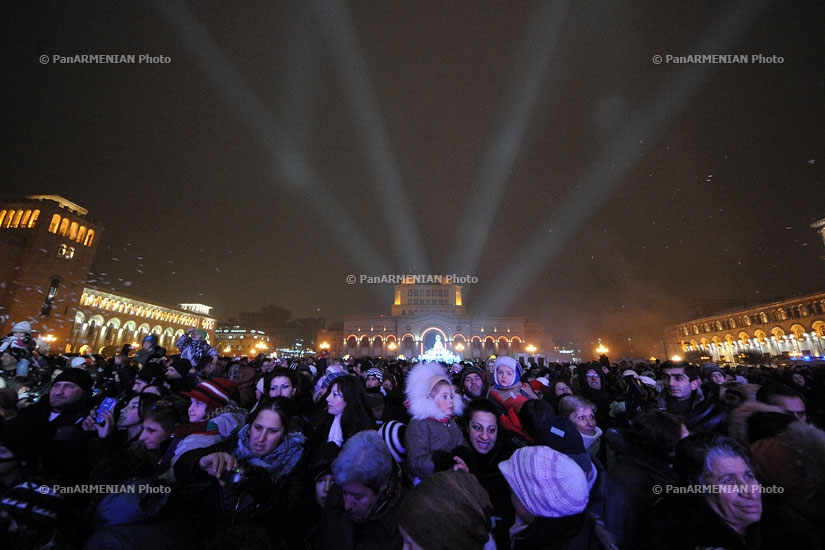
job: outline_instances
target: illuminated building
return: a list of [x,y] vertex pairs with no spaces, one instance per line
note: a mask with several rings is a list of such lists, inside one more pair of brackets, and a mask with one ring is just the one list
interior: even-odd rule
[[679,349],[683,356],[691,357],[690,353],[710,361],[735,364],[745,362],[744,358],[749,354],[767,355],[765,363],[781,358],[800,358],[805,357],[822,358],[825,354],[825,292],[730,311],[688,321],[668,328],[666,335],[667,341],[671,343],[669,354]]
[[525,318],[468,316],[463,302],[460,285],[434,283],[418,284],[411,280],[395,286],[391,316],[345,316],[341,331],[326,330],[318,333],[316,342],[328,342],[332,356],[404,357],[410,359],[420,356],[435,346],[438,336],[446,349],[464,359],[486,359],[493,355],[510,355],[527,363],[531,358],[539,364],[546,362],[547,355],[553,348],[552,338],[540,323],[534,323]]
[[270,338],[262,331],[253,329],[249,329],[242,325],[230,323],[225,324],[221,323],[215,331],[215,347],[221,355],[241,357],[244,356],[253,358],[262,353],[266,355],[270,355],[272,351],[270,348]]
[[[730,364],[745,363],[749,355],[758,359],[761,355],[764,363],[785,359],[816,359],[825,357],[825,291],[807,295],[778,300],[749,307],[736,308],[684,322],[666,329],[666,353],[678,352],[684,356],[698,360],[711,361]],[[820,230],[825,244],[825,218],[811,224],[812,228]]]
[[160,345],[175,353],[175,340],[191,325],[213,335],[216,321],[209,313],[210,307],[199,304],[164,305],[89,284],[87,280],[104,228],[88,216],[87,210],[61,197],[54,195],[32,195],[20,200],[6,200],[0,203],[0,245],[3,249],[3,258],[0,264],[0,328],[6,335],[15,322],[30,321],[41,351],[49,353],[70,352],[112,353],[126,343],[138,344],[149,333],[158,334]]

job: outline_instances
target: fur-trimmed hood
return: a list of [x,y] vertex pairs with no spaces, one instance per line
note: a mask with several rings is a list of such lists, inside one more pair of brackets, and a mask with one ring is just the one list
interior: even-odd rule
[[794,420],[782,435],[783,444],[793,450],[795,459],[793,465],[803,472],[805,484],[813,494],[819,495],[819,501],[821,505],[825,494],[825,432],[813,425]]
[[[424,420],[430,418],[445,420],[448,416],[440,410],[437,404],[431,395],[432,389],[441,379],[450,384],[450,379],[447,375],[446,370],[437,362],[424,362],[416,365],[409,371],[406,381],[406,394],[410,416],[415,420]],[[454,393],[453,401],[454,405],[453,416],[461,416],[464,404],[459,394]]]
[[729,434],[748,447],[753,455],[757,469],[771,483],[785,487],[784,502],[814,522],[820,521],[825,508],[825,431],[809,424],[798,421],[779,407],[758,402],[749,402],[742,405],[732,413]]
[[747,447],[755,440],[753,430],[754,416],[759,417],[760,423],[764,429],[769,429],[766,421],[771,418],[782,419],[782,415],[787,416],[787,412],[778,407],[760,402],[754,401],[748,401],[735,408],[731,413],[728,428],[728,435],[742,444]]

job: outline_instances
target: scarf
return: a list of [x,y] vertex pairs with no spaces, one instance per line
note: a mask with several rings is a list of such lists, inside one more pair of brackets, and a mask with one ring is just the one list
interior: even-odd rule
[[289,432],[281,443],[271,452],[265,456],[259,457],[249,449],[250,425],[246,424],[238,434],[238,443],[232,454],[235,458],[248,464],[266,469],[273,483],[277,483],[282,478],[291,473],[296,465],[303,455],[306,438],[300,432]]
[[603,434],[603,430],[596,425],[596,435],[590,436],[585,434],[581,434],[585,449],[592,455],[597,455],[600,449],[601,443],[601,438]]
[[344,437],[342,430],[341,421],[341,415],[335,415],[329,430],[327,442],[333,442],[342,448]]

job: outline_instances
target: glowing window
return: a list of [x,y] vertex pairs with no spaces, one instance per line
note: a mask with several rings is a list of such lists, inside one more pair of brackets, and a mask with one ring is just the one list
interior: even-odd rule
[[60,223],[59,233],[60,235],[65,237],[67,235],[69,226],[69,221],[67,218],[63,218]]
[[51,219],[48,230],[51,233],[57,233],[61,220],[60,215],[54,214]]

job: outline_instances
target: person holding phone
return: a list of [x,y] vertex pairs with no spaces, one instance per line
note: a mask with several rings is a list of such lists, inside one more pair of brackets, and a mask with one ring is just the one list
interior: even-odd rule
[[27,465],[29,475],[43,475],[55,484],[73,484],[85,482],[89,471],[89,442],[91,434],[81,427],[91,408],[92,380],[88,372],[81,367],[65,369],[55,378],[47,397],[34,405],[21,409],[18,415],[4,423],[4,432],[8,446],[14,455]]
[[97,409],[92,411],[83,421],[83,429],[87,431],[96,431],[99,438],[106,440],[105,448],[112,450],[119,448],[132,448],[138,446],[138,440],[142,432],[143,419],[155,403],[161,399],[155,394],[145,392],[132,394],[122,404],[115,401],[116,405],[112,407],[108,406],[110,398],[105,399]]

